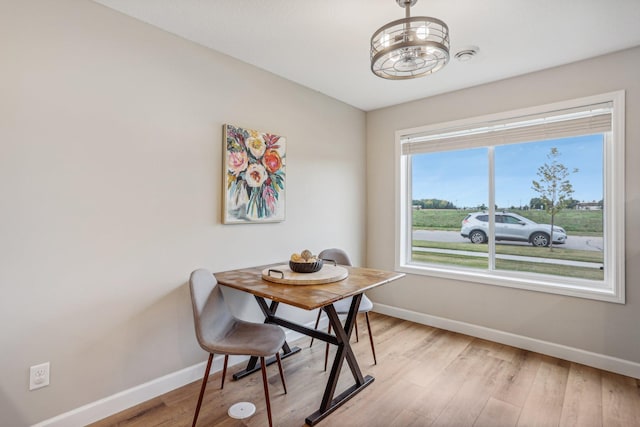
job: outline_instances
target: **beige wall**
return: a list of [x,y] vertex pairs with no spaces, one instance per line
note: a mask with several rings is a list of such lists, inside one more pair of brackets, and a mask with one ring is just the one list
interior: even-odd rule
[[[187,284],[189,272],[201,266],[215,271],[287,259],[292,252],[308,248],[316,252],[328,246],[343,246],[358,263],[364,258],[365,118],[364,112],[223,55],[211,51],[86,0],[0,0],[0,280],[0,424],[13,427],[31,424],[203,361],[207,355],[195,343]],[[287,193],[286,222],[252,225],[221,225],[222,124],[231,123],[287,136]],[[51,386],[28,392],[28,366],[51,361]],[[228,292],[234,311],[243,318],[262,319],[254,299]],[[304,322],[315,320],[315,313],[291,310],[291,315]]]
[[367,181],[368,185],[367,264],[373,267],[394,268],[394,207],[394,131],[403,129],[517,109],[623,89],[626,93],[626,305],[596,301],[410,274],[400,282],[377,289],[371,295],[376,302],[412,311],[468,323],[640,363],[640,187],[640,123],[637,119],[640,115],[640,47],[614,54],[489,84],[367,113]]

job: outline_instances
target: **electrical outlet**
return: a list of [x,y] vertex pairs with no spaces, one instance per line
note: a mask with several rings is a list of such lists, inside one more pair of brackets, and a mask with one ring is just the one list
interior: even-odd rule
[[33,390],[41,388],[49,385],[50,381],[50,364],[51,363],[47,362],[42,364],[31,366],[30,369],[29,390]]

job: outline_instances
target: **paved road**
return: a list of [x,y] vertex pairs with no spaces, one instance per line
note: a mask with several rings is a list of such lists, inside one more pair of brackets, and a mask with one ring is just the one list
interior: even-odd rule
[[[442,231],[416,230],[413,234],[413,240],[424,240],[459,243],[470,243],[469,239],[463,238],[458,231]],[[592,251],[603,251],[603,237],[579,236],[569,235],[566,244],[556,246],[566,249],[572,249]],[[521,242],[508,242],[502,241],[497,244],[518,245],[530,245],[529,243]]]

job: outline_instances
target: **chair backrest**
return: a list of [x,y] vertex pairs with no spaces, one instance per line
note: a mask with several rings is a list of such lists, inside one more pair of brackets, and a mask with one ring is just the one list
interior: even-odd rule
[[212,352],[217,342],[221,341],[224,337],[229,328],[233,325],[235,319],[228,309],[224,301],[223,295],[217,281],[211,272],[205,269],[199,269],[192,272],[190,278],[190,289],[193,311],[195,331],[197,339],[201,347],[207,351]]
[[326,249],[320,252],[319,257],[322,259],[327,259],[336,261],[336,263],[343,265],[351,266],[352,264],[348,255],[344,250],[336,248],[332,248],[330,249]]

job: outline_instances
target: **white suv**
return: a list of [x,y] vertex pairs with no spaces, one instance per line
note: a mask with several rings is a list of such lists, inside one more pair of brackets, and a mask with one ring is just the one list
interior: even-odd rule
[[[495,214],[495,237],[496,241],[503,240],[528,242],[535,246],[544,247],[549,246],[550,238],[551,225],[547,224],[539,224],[514,213],[503,212]],[[484,212],[478,212],[467,215],[462,222],[461,235],[465,238],[469,238],[472,243],[486,243],[488,240],[488,213]],[[553,244],[562,244],[566,242],[567,238],[566,231],[562,228],[554,225],[553,230]]]

